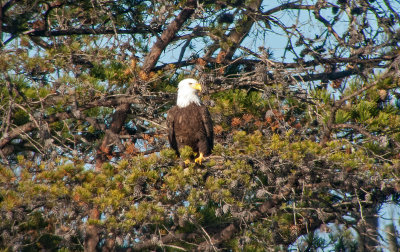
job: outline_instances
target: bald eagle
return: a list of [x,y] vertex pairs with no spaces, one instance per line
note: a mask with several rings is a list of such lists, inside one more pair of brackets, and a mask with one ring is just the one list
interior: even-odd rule
[[202,104],[197,92],[201,90],[201,85],[194,79],[189,78],[181,81],[178,86],[177,104],[169,110],[167,116],[168,138],[171,148],[173,148],[179,157],[179,149],[185,146],[190,146],[197,155],[195,162],[201,164],[203,157],[210,155],[213,148],[213,127],[210,114],[207,108]]

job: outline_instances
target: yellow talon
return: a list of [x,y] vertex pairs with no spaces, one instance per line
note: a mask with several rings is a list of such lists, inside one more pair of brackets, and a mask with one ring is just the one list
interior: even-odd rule
[[190,159],[187,159],[184,161],[185,165],[189,165],[190,163]]
[[204,156],[203,157],[203,153],[200,152],[200,153],[199,157],[195,159],[195,163],[202,165],[200,164],[202,164],[202,160]]

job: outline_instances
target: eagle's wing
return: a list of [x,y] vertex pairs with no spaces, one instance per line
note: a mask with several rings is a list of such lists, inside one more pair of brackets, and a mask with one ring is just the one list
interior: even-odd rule
[[176,116],[176,112],[175,107],[174,107],[170,109],[167,114],[167,119],[168,137],[169,143],[171,148],[175,150],[178,154],[178,145],[176,139],[174,125],[174,121]]
[[206,106],[203,105],[201,111],[201,116],[202,122],[206,131],[206,135],[209,149],[210,154],[213,148],[214,141],[213,124],[210,113],[209,112]]

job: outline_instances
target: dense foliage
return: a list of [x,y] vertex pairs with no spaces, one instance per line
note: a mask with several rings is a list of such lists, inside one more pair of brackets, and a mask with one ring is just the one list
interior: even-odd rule
[[[166,250],[236,250],[254,251],[298,249],[303,252],[318,249],[344,251],[399,250],[398,219],[378,227],[378,216],[389,209],[399,210],[400,198],[400,44],[400,5],[398,1],[374,0],[263,1],[259,0],[193,1],[143,1],[60,0],[22,1],[8,0],[0,3],[0,248],[9,251],[63,250],[67,251]],[[213,118],[216,144],[212,155],[202,165],[182,163],[192,154],[190,148],[182,149],[180,158],[167,146],[165,124],[166,111],[175,103],[176,83],[188,76],[199,79],[206,89],[201,98],[208,106]]]

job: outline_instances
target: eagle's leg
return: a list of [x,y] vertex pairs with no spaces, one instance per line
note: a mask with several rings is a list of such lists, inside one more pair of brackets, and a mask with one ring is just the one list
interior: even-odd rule
[[202,164],[202,160],[204,157],[202,152],[200,152],[199,157],[195,159],[195,163],[197,163],[201,165]]

